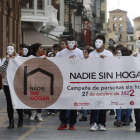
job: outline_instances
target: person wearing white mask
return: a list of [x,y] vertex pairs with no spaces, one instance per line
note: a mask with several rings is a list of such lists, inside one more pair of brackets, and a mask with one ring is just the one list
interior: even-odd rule
[[[11,98],[9,87],[8,81],[7,78],[7,70],[6,68],[5,73],[3,85],[4,92],[6,97],[7,105],[7,110],[9,121],[9,126],[7,128],[9,129],[14,128],[14,121],[13,116],[14,112],[12,103]],[[8,45],[7,50],[7,54],[11,57],[16,57],[17,55],[17,53],[15,51],[15,45],[12,43]],[[23,110],[21,109],[17,109],[18,117],[19,115],[18,125],[16,126],[21,127],[23,126],[23,112],[22,114]],[[7,59],[8,58],[3,58],[2,61],[2,65],[6,63]]]
[[139,56],[140,56],[140,37],[139,38],[139,39],[136,44],[136,48],[139,49],[139,51],[137,52],[132,54],[132,56],[136,57]]
[[27,56],[28,52],[29,51],[27,47],[24,47],[23,50],[23,57],[26,57]]
[[[105,126],[106,114],[106,110],[91,110],[91,123],[90,121],[91,126],[90,131],[98,131],[96,130],[104,131],[106,130]],[[104,49],[105,45],[105,37],[102,35],[98,35],[96,38],[95,44],[96,48],[96,50],[90,53],[89,56],[90,57],[99,57],[103,58],[108,57],[113,57],[113,54],[109,51]],[[86,56],[85,58],[87,58]],[[98,114],[99,112],[99,116]]]
[[[136,123],[135,124],[136,128],[136,132],[140,132],[140,109],[134,109],[135,117]],[[139,49],[139,52],[136,53],[131,56],[138,57],[140,56],[140,36],[139,39],[136,44],[136,48]]]
[[[76,43],[75,38],[73,35],[69,35],[67,39],[67,44],[68,44],[67,48],[66,48],[61,51],[60,51],[58,55],[55,56],[57,57],[68,57],[70,58],[79,57],[83,58],[83,52],[79,49],[76,47]],[[59,116],[61,123],[60,128],[59,126],[58,130],[62,130],[66,128],[67,128],[67,120],[68,122],[67,118],[68,120],[67,115],[67,110],[60,110],[60,116]],[[77,117],[77,110],[70,110],[70,121],[69,130],[75,130],[74,125],[76,123]]]

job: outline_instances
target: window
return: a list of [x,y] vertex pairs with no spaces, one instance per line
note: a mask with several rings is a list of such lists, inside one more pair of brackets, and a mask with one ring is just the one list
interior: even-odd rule
[[33,9],[34,7],[34,0],[22,0],[21,7],[23,9]]
[[44,9],[43,4],[44,6],[44,0],[37,0],[37,9],[41,9],[40,10]]
[[122,17],[120,17],[119,20],[122,20]]
[[119,27],[119,32],[122,32],[122,24],[120,24]]
[[116,24],[114,24],[113,27],[113,31],[116,31]]
[[133,36],[131,36],[130,39],[130,41],[133,41]]
[[114,17],[113,20],[116,20],[116,17]]

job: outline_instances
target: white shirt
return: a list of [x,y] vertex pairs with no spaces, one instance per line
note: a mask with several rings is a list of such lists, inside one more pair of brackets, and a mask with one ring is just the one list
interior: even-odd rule
[[66,48],[64,49],[57,54],[56,57],[68,57],[72,56],[72,55],[76,57],[80,57],[83,58],[83,52],[79,49],[77,48],[73,50],[70,50]]
[[99,54],[96,50],[90,53],[89,56],[90,57],[100,57],[100,55],[105,55],[107,57],[113,57],[113,54],[109,51],[104,49],[104,51],[100,53]]
[[[9,83],[8,85],[7,74],[7,70],[6,68],[5,72],[3,85],[7,85],[8,87]],[[6,57],[2,59],[1,66],[5,63],[6,59]],[[16,57],[20,57],[22,56],[18,56]]]
[[46,55],[41,56],[37,56],[31,55],[28,57],[34,58],[38,57],[42,58]]

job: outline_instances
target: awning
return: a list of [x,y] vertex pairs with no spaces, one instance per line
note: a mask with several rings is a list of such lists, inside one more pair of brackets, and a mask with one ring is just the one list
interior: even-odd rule
[[31,45],[35,43],[40,43],[45,47],[51,47],[55,44],[59,42],[54,41],[48,37],[39,32],[35,29],[23,29],[24,35],[24,43],[28,45]]

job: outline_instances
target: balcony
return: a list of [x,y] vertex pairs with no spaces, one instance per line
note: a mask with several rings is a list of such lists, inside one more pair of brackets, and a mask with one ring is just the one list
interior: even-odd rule
[[49,5],[48,4],[46,0],[21,0],[23,1],[21,7],[21,21],[26,22],[33,22],[35,23],[35,27],[36,27],[38,31],[42,29],[43,26],[45,29],[45,30],[52,28],[56,28],[58,26],[57,13],[58,11],[53,6]]

